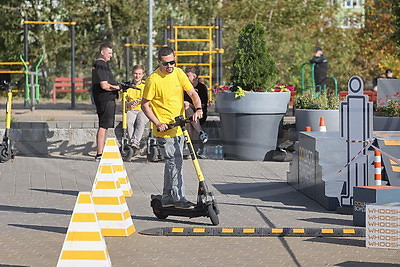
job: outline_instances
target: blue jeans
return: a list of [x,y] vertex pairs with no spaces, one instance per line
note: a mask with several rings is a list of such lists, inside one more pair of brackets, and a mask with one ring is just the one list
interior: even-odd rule
[[168,138],[163,138],[157,137],[158,145],[162,154],[164,158],[165,163],[164,172],[164,184],[162,198],[162,202],[177,202],[186,201],[185,196],[184,183],[182,174],[183,160],[183,154],[184,136],[180,134],[180,136]]

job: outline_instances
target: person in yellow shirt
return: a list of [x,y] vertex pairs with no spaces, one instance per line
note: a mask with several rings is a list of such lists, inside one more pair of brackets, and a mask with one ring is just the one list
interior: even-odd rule
[[174,50],[169,47],[162,47],[158,52],[158,63],[159,67],[146,79],[142,102],[142,109],[144,113],[154,125],[154,134],[165,161],[164,174],[164,184],[162,198],[161,202],[164,207],[174,206],[181,209],[193,209],[196,205],[185,198],[184,183],[182,174],[183,156],[184,137],[180,127],[176,127],[172,129],[168,129],[168,124],[175,123],[174,118],[184,114],[184,90],[192,100],[195,108],[195,112],[192,117],[194,121],[201,119],[203,115],[201,101],[192,84],[183,70],[179,68],[175,68],[175,59]]
[[142,90],[140,90],[129,88],[127,91],[127,105],[128,109],[127,114],[127,127],[130,143],[133,149],[138,150],[140,147],[140,141],[142,137],[146,124],[149,120],[148,119],[143,112],[141,108],[141,102],[143,93],[144,85],[142,81],[145,71],[144,67],[141,65],[135,65],[132,72],[133,78],[133,84]]

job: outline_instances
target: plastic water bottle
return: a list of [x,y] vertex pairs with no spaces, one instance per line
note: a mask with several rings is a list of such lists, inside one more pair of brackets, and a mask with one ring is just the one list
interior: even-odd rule
[[219,155],[218,154],[219,158],[217,159],[223,160],[224,158],[223,146],[221,145],[219,145],[218,153]]
[[219,146],[217,145],[215,146],[214,147],[214,152],[213,159],[218,160],[219,158]]

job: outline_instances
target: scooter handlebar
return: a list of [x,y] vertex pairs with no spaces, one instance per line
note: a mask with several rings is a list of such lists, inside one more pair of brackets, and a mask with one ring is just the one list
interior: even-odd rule
[[178,126],[183,126],[187,123],[191,121],[192,121],[192,116],[189,117],[185,119],[182,115],[175,117],[175,122],[170,124],[167,124],[169,130],[170,129],[171,129]]
[[126,82],[117,82],[119,86],[120,85],[124,91],[130,88],[132,89],[141,90],[141,89],[133,85],[132,82],[128,81]]
[[7,82],[6,80],[2,80],[0,83],[0,89],[5,90],[9,89],[11,86],[12,88],[12,86],[17,84],[17,82]]

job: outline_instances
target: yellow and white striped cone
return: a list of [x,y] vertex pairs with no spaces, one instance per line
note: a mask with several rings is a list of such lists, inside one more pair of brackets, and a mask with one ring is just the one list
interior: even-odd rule
[[121,189],[119,181],[114,170],[114,166],[111,164],[101,164],[99,167],[92,190],[92,196],[101,231],[104,236],[128,236],[135,232],[135,228],[124,196]]
[[109,163],[114,165],[117,176],[120,182],[123,193],[125,197],[131,197],[133,193],[125,167],[121,156],[116,138],[107,138],[99,166],[105,163]]
[[69,266],[111,266],[111,262],[106,245],[105,241],[101,233],[100,227],[98,222],[90,192],[80,192],[76,202],[66,236],[58,262],[56,267]]

